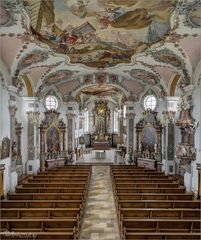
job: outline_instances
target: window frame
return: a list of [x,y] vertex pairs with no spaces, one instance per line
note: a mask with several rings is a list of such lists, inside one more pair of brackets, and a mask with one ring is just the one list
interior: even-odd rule
[[[58,98],[54,95],[47,95],[44,100],[45,108],[48,110],[57,110],[59,105],[59,103]],[[51,100],[49,101],[50,105],[49,104],[50,108],[46,105],[48,105],[47,102],[48,97],[49,98],[52,99],[50,98],[54,99],[55,103],[55,107],[51,107]]]
[[[156,109],[157,105],[157,98],[155,94],[147,94],[143,99],[143,108],[146,110],[151,109],[153,111]],[[155,100],[155,105],[152,109],[152,105],[151,107],[147,106],[149,107],[145,106],[148,104],[146,104],[148,99],[153,97]],[[151,101],[152,103],[152,100]]]

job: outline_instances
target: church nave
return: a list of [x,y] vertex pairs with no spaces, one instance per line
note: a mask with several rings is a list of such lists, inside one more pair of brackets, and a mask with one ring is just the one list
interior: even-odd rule
[[120,239],[115,206],[110,175],[110,166],[96,166],[92,166],[92,171],[91,182],[89,186],[89,190],[86,205],[85,214],[83,218],[83,223],[81,229],[80,239],[85,240],[116,240]]

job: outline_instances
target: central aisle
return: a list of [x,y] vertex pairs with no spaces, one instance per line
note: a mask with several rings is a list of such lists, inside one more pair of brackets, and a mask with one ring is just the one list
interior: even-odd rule
[[88,239],[86,240],[116,240],[120,239],[119,234],[117,219],[115,206],[113,194],[111,181],[110,174],[110,166],[93,166],[92,171],[91,184],[90,184],[85,213],[81,230],[80,240]]

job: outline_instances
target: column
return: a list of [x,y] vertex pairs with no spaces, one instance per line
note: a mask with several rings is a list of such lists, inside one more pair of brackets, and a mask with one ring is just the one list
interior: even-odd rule
[[[15,105],[11,105],[13,106],[9,106],[10,119],[11,139],[11,172],[15,171],[16,169],[17,152],[17,148],[16,150],[17,145],[15,144],[17,144],[15,128],[15,118],[17,109]],[[15,149],[14,147],[15,145]]]
[[[179,97],[171,96],[167,96],[166,99],[165,106],[166,110],[163,114],[161,121],[163,126],[163,131],[164,135],[163,140],[163,149],[161,149],[163,154],[162,153],[163,158],[162,160],[164,168],[163,170],[164,170],[166,174],[176,174],[176,164],[174,156],[175,154],[175,124],[174,126],[176,112],[177,112]],[[162,142],[162,139],[159,141]]]
[[124,110],[120,109],[119,118],[119,143],[120,145],[124,144],[123,133],[123,111]]
[[127,139],[126,143],[127,153],[130,154],[130,152],[134,150],[134,122],[135,114],[133,113],[126,113],[126,128],[127,136],[126,140]]
[[198,192],[197,199],[199,199],[200,201],[201,197],[201,163],[197,163],[196,170],[197,168],[198,174]]
[[4,176],[5,164],[0,164],[0,198],[1,200],[4,196]]
[[67,116],[67,149],[71,151],[74,150],[75,144],[75,115],[71,113],[69,113],[65,116]]
[[67,111],[66,118],[67,116],[67,151],[74,151],[75,147],[77,147],[76,142],[76,138],[78,141],[79,135],[79,121],[77,121],[79,117],[79,104],[76,102],[68,102]]
[[126,123],[126,156],[128,162],[130,163],[134,163],[134,153],[135,135],[134,131],[135,127],[134,123],[135,125],[134,119],[135,117],[134,106],[133,102],[128,101],[126,102],[125,103]]
[[31,174],[36,173],[40,169],[41,163],[40,149],[42,149],[42,140],[40,143],[40,140],[39,135],[41,138],[40,125],[40,116],[38,98],[34,97],[25,97],[23,98],[24,102],[24,107],[27,111],[23,113],[26,114],[26,129],[25,133],[26,135],[24,136],[26,141],[25,143],[27,147],[26,158],[27,159],[26,170],[27,174]]
[[18,175],[16,167],[17,153],[16,139],[15,124],[16,113],[17,109],[16,104],[17,92],[17,88],[14,87],[14,86],[10,86],[8,87],[9,97],[9,104],[10,122],[10,136],[11,142],[10,140],[11,146],[10,158],[11,160],[11,166],[9,175],[10,179],[10,190],[13,191],[14,191],[16,186],[18,182]]

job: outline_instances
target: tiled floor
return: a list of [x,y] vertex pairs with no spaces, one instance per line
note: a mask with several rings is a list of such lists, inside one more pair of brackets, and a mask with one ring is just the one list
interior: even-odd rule
[[80,237],[80,240],[116,240],[120,239],[119,234],[116,211],[115,207],[110,175],[110,166],[92,166],[92,176],[87,201],[85,214],[83,220]]

